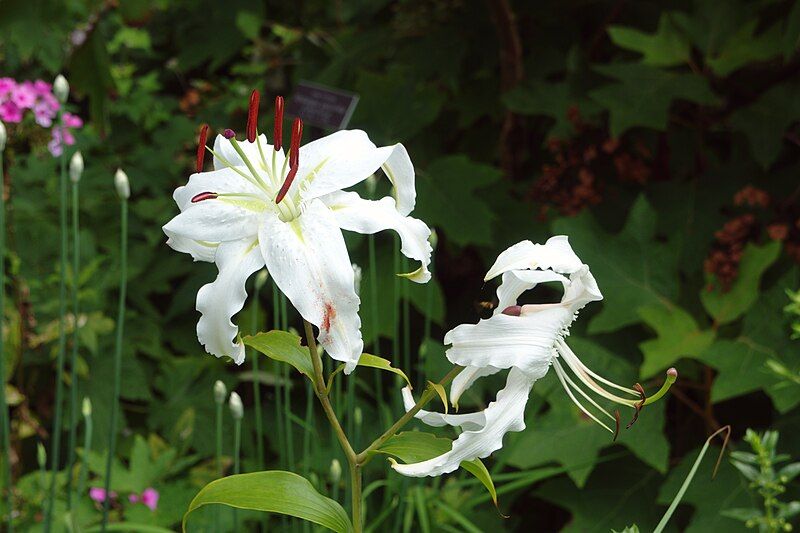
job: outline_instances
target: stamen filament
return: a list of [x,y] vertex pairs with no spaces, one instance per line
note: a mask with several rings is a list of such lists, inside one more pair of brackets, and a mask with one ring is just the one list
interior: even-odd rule
[[613,434],[614,431],[585,408],[575,397],[570,388],[565,381],[562,374],[563,370],[558,365],[554,365],[556,372],[556,374],[563,387],[572,401],[583,413],[608,431]]
[[575,383],[564,370],[556,358],[553,361],[554,366],[558,366],[558,370],[562,372],[563,376],[567,383],[592,405],[607,416],[612,420],[614,420],[614,416],[613,416],[606,410],[601,406],[592,398]]
[[267,186],[262,179],[244,152],[239,144],[238,140],[234,137],[230,139],[231,144],[252,174],[253,176],[264,190],[267,190]]
[[573,364],[585,372],[584,373],[609,386],[639,398],[639,393],[632,389],[624,387],[608,380],[597,374],[590,369],[584,364],[580,360],[562,338],[558,343],[559,350],[568,362],[573,362],[569,366],[574,369]]
[[196,155],[196,170],[198,173],[203,171],[204,163],[204,158],[207,139],[208,132],[209,128],[208,124],[204,124],[201,128],[199,140]]
[[211,148],[207,147],[205,148],[215,157],[221,161],[228,168],[239,174],[242,177],[255,186],[264,189],[259,183],[254,181],[252,177],[247,175],[225,158]]

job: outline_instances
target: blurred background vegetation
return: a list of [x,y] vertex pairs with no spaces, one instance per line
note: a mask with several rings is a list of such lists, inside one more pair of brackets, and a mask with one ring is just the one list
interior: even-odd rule
[[[500,493],[500,516],[478,481],[462,475],[411,481],[389,472],[387,485],[369,483],[386,475],[386,465],[376,460],[366,471],[368,519],[377,531],[428,530],[611,531],[634,523],[651,531],[676,492],[707,435],[727,423],[733,427],[731,448],[758,455],[723,460],[716,481],[711,481],[712,458],[702,466],[670,526],[679,531],[737,531],[762,514],[778,512],[765,492],[774,453],[800,457],[800,346],[791,334],[800,330],[800,128],[799,2],[780,0],[637,1],[387,0],[268,2],[200,0],[109,1],[3,0],[0,4],[0,77],[51,80],[62,72],[72,84],[70,108],[87,122],[75,135],[87,165],[81,184],[81,272],[68,274],[81,302],[79,366],[65,378],[93,402],[94,440],[88,462],[93,487],[101,475],[109,411],[118,257],[118,210],[112,179],[115,167],[123,167],[131,179],[131,252],[117,487],[121,494],[155,487],[161,495],[157,511],[124,502],[115,517],[174,528],[199,487],[214,478],[213,382],[220,378],[246,401],[243,471],[256,470],[252,379],[263,383],[267,467],[302,470],[325,495],[344,494],[329,466],[340,451],[306,406],[307,392],[299,376],[268,365],[259,375],[204,354],[195,334],[194,295],[216,272],[168,249],[160,227],[177,212],[170,193],[192,173],[199,126],[244,128],[249,91],[258,88],[267,102],[305,80],[359,93],[360,100],[349,127],[365,129],[376,144],[405,143],[417,168],[418,216],[438,230],[433,282],[426,288],[398,282],[392,235],[377,236],[375,260],[370,262],[366,237],[348,234],[351,257],[362,269],[362,315],[366,347],[403,367],[416,383],[440,378],[448,368],[440,338],[451,327],[487,315],[495,288],[480,280],[498,252],[523,238],[541,242],[553,233],[567,234],[578,255],[591,266],[606,300],[585,310],[571,331],[570,345],[590,366],[617,381],[657,388],[667,367],[676,365],[681,375],[668,401],[653,405],[615,444],[565,398],[552,374],[535,385],[525,432],[507,436],[505,447],[487,462]],[[47,151],[48,134],[28,120],[10,127],[4,180],[9,210],[5,328],[12,424],[12,466],[20,530],[39,527],[44,494],[35,445],[51,443],[57,330],[58,230],[57,161]],[[344,414],[363,446],[400,412],[398,383],[364,369],[354,373],[359,410]],[[287,465],[286,448],[279,446],[275,402],[291,402],[295,465]],[[481,408],[499,386],[487,378],[462,399],[462,410]],[[260,330],[274,323],[270,285],[260,292]],[[77,509],[82,526],[98,522],[97,505],[84,493]],[[799,491],[787,472],[778,499],[791,502]],[[747,429],[780,431],[777,435],[742,440]],[[273,527],[303,529],[296,523],[271,517]],[[191,525],[201,531],[209,516],[198,512]],[[270,131],[270,110],[264,110],[261,130]]]

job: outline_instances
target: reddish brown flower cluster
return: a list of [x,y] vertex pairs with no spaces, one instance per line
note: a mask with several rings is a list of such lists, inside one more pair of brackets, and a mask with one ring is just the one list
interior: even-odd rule
[[651,153],[642,143],[636,143],[631,147],[623,147],[619,140],[610,138],[606,129],[583,121],[577,108],[573,107],[566,114],[575,131],[575,135],[568,139],[552,139],[546,145],[553,162],[541,166],[541,175],[533,184],[528,195],[531,200],[541,203],[540,218],[545,218],[552,208],[562,215],[575,215],[587,207],[599,203],[602,199],[603,184],[600,177],[614,175],[620,182],[644,184],[651,178]]
[[800,264],[800,209],[790,200],[781,204],[773,202],[768,192],[748,184],[733,196],[734,206],[746,211],[725,223],[723,227],[715,233],[715,241],[704,264],[705,271],[713,275],[723,291],[727,291],[738,276],[742,254],[748,242],[758,242],[764,239],[782,241],[789,256]]

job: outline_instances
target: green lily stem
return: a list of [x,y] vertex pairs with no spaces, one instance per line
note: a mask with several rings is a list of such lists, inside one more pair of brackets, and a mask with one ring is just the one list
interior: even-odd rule
[[[264,470],[263,422],[262,415],[261,394],[259,376],[259,359],[260,355],[256,350],[251,349],[253,373],[254,374],[253,387],[255,414],[256,443],[257,463],[259,470]],[[255,335],[258,330],[258,287],[255,287],[254,292],[253,307],[251,317],[251,333]]]
[[342,428],[331,404],[323,374],[322,363],[317,347],[312,325],[304,319],[304,326],[309,352],[312,362],[314,373],[313,385],[314,391],[343,450],[348,463],[351,481],[352,507],[352,519],[355,533],[362,533],[361,518],[362,514],[361,509],[361,466],[356,459],[356,454]]
[[[121,370],[127,285],[127,257],[128,235],[128,203],[127,198],[121,198],[121,212],[120,261],[120,273],[119,296],[114,361],[114,383],[108,439],[109,445],[107,453],[104,483],[105,494],[109,496],[111,488],[111,470],[115,453],[117,432],[116,431],[117,420],[120,408],[119,403],[121,384]],[[107,529],[110,504],[111,497],[105,497],[103,509],[103,517],[101,529],[104,533]]]
[[67,508],[72,510],[72,473],[74,468],[76,457],[77,428],[78,424],[78,398],[77,359],[79,343],[78,319],[79,315],[78,284],[80,265],[79,218],[79,181],[72,181],[72,241],[73,246],[72,269],[73,284],[72,289],[73,326],[72,339],[72,347],[69,366],[71,375],[70,394],[70,426],[68,447],[67,488]]
[[[241,419],[235,418],[234,421],[234,474],[240,474],[240,459],[241,437],[241,426],[242,424]],[[238,531],[238,516],[236,508],[233,508],[233,518],[234,526],[233,531]]]
[[[51,527],[56,488],[56,476],[59,464],[60,455],[63,393],[63,376],[66,347],[66,336],[64,318],[66,307],[66,277],[68,238],[67,203],[67,185],[66,154],[62,151],[60,158],[60,173],[59,184],[60,200],[59,211],[61,244],[60,249],[59,302],[59,323],[56,382],[55,409],[52,432],[53,440],[50,452],[51,464],[51,480],[44,525],[44,531],[49,532]],[[59,123],[63,125],[63,112],[59,111]]]
[[[222,478],[223,476],[222,451],[223,445],[222,439],[223,429],[222,425],[223,409],[223,402],[217,402],[216,405],[215,419],[216,433],[215,437],[216,461],[217,474],[218,478]],[[215,530],[220,530],[220,522],[219,509],[215,507],[214,514]]]
[[4,453],[3,468],[3,485],[6,491],[7,530],[13,533],[13,494],[11,482],[11,468],[10,459],[11,455],[10,438],[10,428],[9,413],[6,401],[5,391],[6,377],[5,373],[6,367],[5,348],[3,334],[5,318],[4,310],[5,300],[5,235],[6,231],[5,224],[5,205],[3,159],[3,151],[0,149],[0,415],[2,426],[3,443],[2,448]]
[[88,459],[90,454],[93,429],[93,420],[90,412],[85,418],[85,427],[83,453],[80,472],[77,487],[77,495],[84,494],[86,484],[88,477]]
[[[366,449],[357,455],[356,460],[359,465],[365,465],[371,458],[370,454],[375,450],[381,446],[407,424],[414,416],[418,412],[430,401],[438,395],[433,387],[429,387],[423,393],[412,409],[409,410],[379,437],[372,442]],[[463,367],[458,366],[454,366],[445,377],[437,383],[442,386],[446,385],[460,373]]]

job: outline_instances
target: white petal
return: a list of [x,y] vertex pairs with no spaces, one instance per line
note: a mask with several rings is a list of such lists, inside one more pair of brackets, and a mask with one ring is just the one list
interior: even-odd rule
[[214,243],[198,241],[183,237],[165,229],[165,233],[168,237],[167,244],[175,250],[184,253],[189,253],[195,261],[214,262],[215,256],[219,243]]
[[187,184],[177,188],[173,194],[173,198],[181,211],[192,206],[191,199],[197,195],[204,192],[227,193],[243,193],[259,195],[267,199],[265,193],[256,187],[250,182],[229,168],[225,169],[192,174]]
[[462,324],[445,334],[444,343],[453,345],[445,352],[447,357],[452,363],[462,366],[491,367],[502,368],[518,367],[538,379],[547,372],[554,353],[554,346],[562,331],[572,321],[573,313],[567,307],[555,304],[527,316],[510,316],[499,314],[481,320],[476,324]]
[[219,271],[216,281],[202,286],[197,295],[197,310],[202,314],[197,326],[197,333],[199,342],[205,346],[206,351],[218,357],[229,356],[239,365],[244,361],[245,353],[244,346],[238,342],[232,342],[238,333],[238,327],[231,322],[231,318],[242,308],[246,299],[245,283],[249,276],[264,266],[263,260],[257,243],[253,238],[231,242],[224,242],[219,245],[215,258]]
[[320,328],[319,341],[333,358],[346,363],[345,373],[350,373],[355,367],[361,355],[363,348],[358,311],[360,300],[355,291],[353,270],[341,231],[329,209],[320,200],[313,200],[302,215],[288,223],[283,222],[274,216],[266,216],[259,231],[261,250],[269,272],[281,290],[305,319]]
[[540,283],[554,281],[561,282],[564,286],[565,293],[570,283],[569,279],[550,270],[513,270],[502,273],[502,282],[497,290],[497,295],[499,302],[493,314],[501,313],[506,308],[517,304],[517,300],[522,293],[533,288]]
[[452,405],[457,406],[461,396],[477,379],[495,374],[502,369],[491,366],[481,367],[467,366],[454,378],[450,388],[450,401]]
[[403,215],[410,213],[415,204],[414,170],[405,148],[401,144],[378,148],[369,139],[366,133],[360,130],[343,130],[309,143],[300,148],[300,166],[298,170],[297,179],[303,198],[307,200],[320,197],[335,191],[345,189],[359,183],[382,168],[387,174],[395,187],[398,197],[398,210]]
[[453,443],[452,449],[446,453],[426,461],[410,464],[393,464],[392,468],[404,475],[415,477],[436,476],[456,470],[463,461],[486,457],[501,447],[505,434],[511,431],[521,431],[525,428],[524,411],[530,390],[536,380],[517,369],[511,369],[508,375],[506,387],[499,392],[495,401],[490,403],[484,412],[485,424],[479,429],[464,431]]
[[407,257],[421,262],[421,272],[412,279],[418,282],[428,282],[431,276],[427,268],[430,263],[432,250],[429,239],[432,230],[423,222],[415,218],[403,215],[397,210],[395,200],[389,196],[376,201],[362,199],[357,193],[336,191],[321,198],[331,210],[339,225],[343,229],[364,234],[373,234],[380,231],[391,229],[397,232],[401,240],[401,252]]
[[[463,427],[463,429],[474,430],[479,429],[485,425],[485,414],[483,411],[475,413],[448,415],[424,410],[420,410],[415,415],[416,418],[433,427],[441,427],[446,425]],[[414,407],[415,403],[410,387],[403,387],[402,392],[405,410],[408,411]]]
[[[221,135],[217,135],[213,147],[215,154],[213,160],[214,169],[219,170],[227,167],[227,164],[217,157],[217,155],[221,156],[229,163],[234,166],[241,167],[245,173],[248,173],[245,163],[234,148],[230,140]],[[239,145],[244,153],[255,168],[262,168],[263,164],[261,154],[262,151],[264,158],[270,166],[273,149],[273,145],[268,144],[266,135],[262,134],[258,138],[261,145],[261,152],[259,151],[258,142],[251,143],[245,139],[238,141]],[[278,159],[282,165],[283,159],[282,150]]]
[[553,236],[544,245],[536,244],[526,240],[512,246],[501,253],[486,275],[484,280],[489,280],[506,271],[539,268],[543,270],[551,269],[559,273],[570,274],[580,269],[583,264],[571,247],[566,236]]
[[167,235],[175,235],[197,241],[218,243],[219,242],[234,241],[255,236],[258,230],[259,218],[258,214],[253,211],[220,199],[211,199],[192,204],[162,227]]

